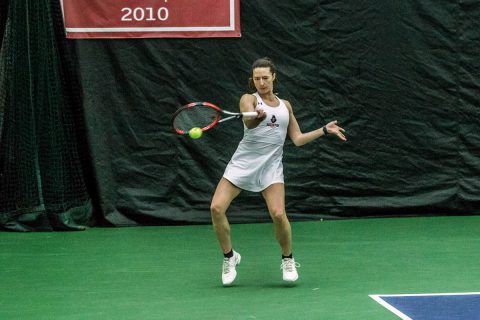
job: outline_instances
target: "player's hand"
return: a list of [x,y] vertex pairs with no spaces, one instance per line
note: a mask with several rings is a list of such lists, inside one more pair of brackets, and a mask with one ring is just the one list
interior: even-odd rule
[[257,109],[256,112],[257,110],[257,115],[256,119],[260,119],[262,120],[267,116],[266,112],[262,109]]
[[330,122],[325,126],[328,133],[336,135],[338,138],[344,141],[346,141],[347,140],[344,134],[345,132],[345,130],[337,125],[337,120],[335,120]]

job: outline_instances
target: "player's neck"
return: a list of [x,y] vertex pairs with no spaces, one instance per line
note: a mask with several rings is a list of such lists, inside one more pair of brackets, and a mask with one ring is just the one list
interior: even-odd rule
[[275,102],[277,99],[275,95],[274,96],[273,92],[269,92],[264,94],[259,93],[259,95],[262,99],[263,100],[267,102]]

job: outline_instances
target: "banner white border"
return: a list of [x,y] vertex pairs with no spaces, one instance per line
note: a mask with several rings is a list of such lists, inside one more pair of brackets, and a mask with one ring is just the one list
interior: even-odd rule
[[[133,32],[210,32],[235,31],[235,0],[230,0],[230,26],[208,27],[128,27],[124,28],[120,27],[116,28],[70,28],[66,27],[65,29],[67,33],[110,33]],[[62,12],[63,10],[63,0],[61,0]]]

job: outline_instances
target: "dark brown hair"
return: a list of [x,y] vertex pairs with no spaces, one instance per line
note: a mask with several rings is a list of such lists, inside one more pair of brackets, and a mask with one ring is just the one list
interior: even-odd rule
[[274,74],[276,73],[276,68],[273,62],[270,58],[266,57],[262,57],[264,58],[257,59],[252,65],[252,73],[255,68],[270,68],[271,73]]

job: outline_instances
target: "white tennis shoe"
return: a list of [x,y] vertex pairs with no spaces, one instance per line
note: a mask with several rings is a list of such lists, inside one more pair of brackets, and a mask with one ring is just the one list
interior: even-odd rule
[[241,258],[240,254],[234,251],[233,252],[233,256],[230,258],[224,258],[222,270],[222,282],[224,286],[227,286],[233,283],[237,275],[236,266],[240,264]]
[[283,280],[289,282],[293,282],[297,280],[298,279],[298,275],[297,268],[301,266],[300,265],[299,263],[295,262],[294,258],[283,258],[282,261],[280,268],[283,272]]

